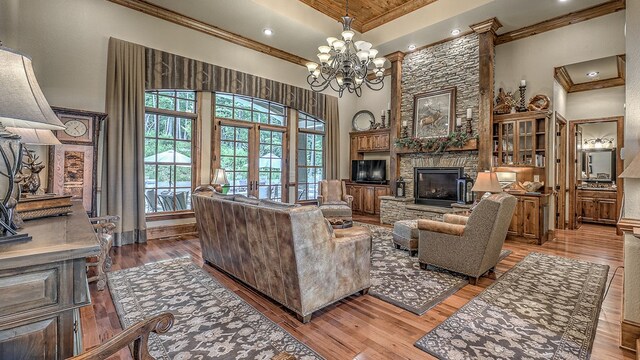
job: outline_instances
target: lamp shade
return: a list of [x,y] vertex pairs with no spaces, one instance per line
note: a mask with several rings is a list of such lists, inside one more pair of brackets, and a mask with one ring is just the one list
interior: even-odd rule
[[631,162],[620,175],[619,178],[628,179],[640,179],[640,153],[638,153]]
[[214,184],[219,185],[228,184],[228,179],[227,181],[226,173],[224,169],[215,169],[213,175],[211,183]]
[[14,50],[0,46],[0,123],[6,127],[39,129],[60,130],[65,128],[64,124],[59,120],[50,107],[39,86],[35,76],[30,58]]
[[61,144],[60,142],[51,130],[39,129],[31,129],[19,128],[7,127],[6,130],[13,134],[19,135],[21,138],[20,142],[24,144],[31,145],[57,145]]
[[488,192],[492,193],[496,193],[503,192],[499,182],[496,174],[492,172],[480,172],[477,177],[472,190],[474,192],[481,192],[485,193]]

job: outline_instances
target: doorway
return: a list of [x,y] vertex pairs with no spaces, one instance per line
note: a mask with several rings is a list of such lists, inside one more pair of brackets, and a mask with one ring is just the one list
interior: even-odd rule
[[266,199],[283,202],[288,200],[288,193],[285,189],[285,182],[287,171],[288,147],[287,132],[285,127],[251,123],[229,120],[218,120],[214,129],[215,145],[215,153],[220,155],[213,160],[213,167],[225,169],[229,185],[229,194],[239,194],[247,196],[253,196],[259,199]]
[[556,146],[555,173],[556,180],[555,192],[554,192],[556,208],[555,225],[555,229],[565,229],[566,225],[566,206],[568,194],[567,189],[566,169],[567,165],[567,121],[562,115],[555,111],[556,129],[556,138],[555,142]]
[[615,225],[619,216],[622,201],[623,183],[617,180],[622,171],[623,163],[620,157],[620,149],[624,147],[624,117],[611,117],[609,118],[578,120],[569,122],[569,165],[569,229],[578,229],[585,222]]

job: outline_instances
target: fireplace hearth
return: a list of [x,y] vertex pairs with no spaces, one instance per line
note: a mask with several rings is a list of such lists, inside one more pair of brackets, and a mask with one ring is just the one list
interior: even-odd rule
[[414,168],[414,195],[415,203],[418,204],[447,207],[456,202],[457,202],[457,179],[464,177],[464,168],[456,167],[445,168],[441,167],[435,168],[431,166],[426,168]]

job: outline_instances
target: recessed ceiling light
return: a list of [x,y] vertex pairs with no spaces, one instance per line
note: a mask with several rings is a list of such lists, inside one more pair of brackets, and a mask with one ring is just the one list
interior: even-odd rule
[[461,32],[461,30],[459,29],[454,29],[451,31],[451,35],[456,36],[460,34]]
[[408,46],[408,50],[412,51],[416,49],[416,45],[414,44],[412,44]]
[[587,76],[591,77],[595,77],[599,75],[599,72],[595,71],[594,71],[587,73]]
[[269,28],[264,28],[263,30],[263,34],[267,36],[269,36],[273,35],[273,30]]

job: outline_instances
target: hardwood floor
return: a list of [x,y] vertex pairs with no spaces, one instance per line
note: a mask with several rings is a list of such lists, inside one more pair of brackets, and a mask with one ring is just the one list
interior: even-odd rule
[[[223,284],[236,293],[260,311],[327,359],[433,359],[429,355],[413,346],[414,342],[443,321],[494,281],[488,278],[481,278],[477,286],[468,285],[422,316],[418,316],[368,295],[350,297],[314,314],[311,323],[303,325],[290,313],[271,301],[207,265],[205,269]],[[621,237],[615,234],[615,228],[595,225],[584,225],[581,229],[574,231],[556,231],[556,239],[541,246],[518,243],[508,241],[504,247],[514,252],[497,266],[497,274],[503,273],[520,261],[530,252],[536,252],[582,259],[611,266],[609,279],[617,267],[622,265],[623,246]],[[635,354],[618,348],[619,339],[622,287],[622,270],[618,270],[603,304],[591,359],[635,359]],[[152,241],[145,245],[130,245],[112,249],[114,263],[113,270],[137,266],[145,263],[188,255],[199,265],[204,265],[200,256],[200,247],[197,239]],[[95,284],[91,284],[92,305],[81,309],[84,348],[93,346],[113,336],[121,330],[118,318],[108,291],[97,291]],[[130,359],[128,352],[123,349],[114,359]],[[375,219],[358,217],[353,220],[375,223]]]

